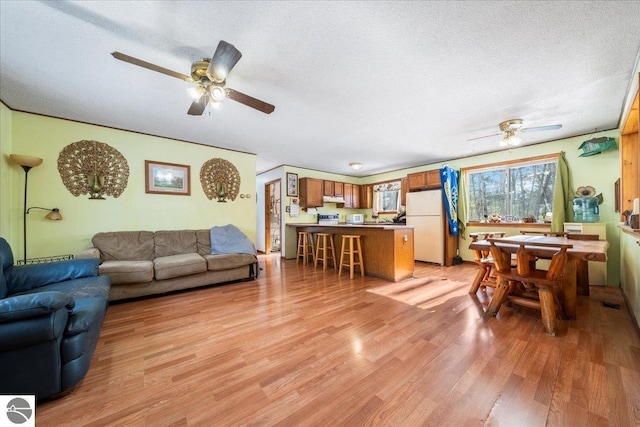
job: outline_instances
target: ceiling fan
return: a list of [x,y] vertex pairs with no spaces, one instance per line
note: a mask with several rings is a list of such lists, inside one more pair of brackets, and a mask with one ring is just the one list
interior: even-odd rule
[[522,128],[523,123],[522,119],[512,119],[499,123],[500,133],[473,138],[467,140],[469,141],[502,135],[504,135],[500,143],[501,146],[515,145],[519,145],[521,141],[517,134],[520,133],[555,130],[562,128],[561,124],[550,125],[526,128]]
[[189,90],[190,94],[194,99],[187,113],[196,116],[202,115],[207,105],[215,109],[221,108],[223,99],[228,98],[270,115],[276,107],[230,88],[225,88],[226,79],[230,71],[243,55],[233,45],[221,40],[212,58],[205,58],[192,64],[190,76],[185,75],[127,55],[119,52],[112,52],[113,58],[171,76],[197,85]]

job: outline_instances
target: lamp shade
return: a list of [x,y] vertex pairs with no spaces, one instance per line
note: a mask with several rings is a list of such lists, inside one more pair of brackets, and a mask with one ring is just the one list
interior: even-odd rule
[[50,213],[45,216],[46,219],[53,220],[62,220],[63,218],[61,214],[60,213],[58,208],[54,208]]
[[21,166],[30,168],[38,166],[43,162],[43,158],[38,158],[33,156],[16,154],[10,154],[10,158],[11,158],[13,162]]

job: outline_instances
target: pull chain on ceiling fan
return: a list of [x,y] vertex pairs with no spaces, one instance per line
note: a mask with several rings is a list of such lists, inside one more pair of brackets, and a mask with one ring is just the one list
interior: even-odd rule
[[473,138],[466,140],[469,141],[503,135],[503,137],[499,143],[502,146],[512,146],[519,145],[521,141],[517,134],[520,133],[555,130],[562,128],[561,124],[550,125],[526,128],[522,128],[523,123],[522,119],[512,119],[500,123],[499,126],[501,133],[500,133]]
[[189,82],[198,84],[189,89],[189,93],[194,99],[187,113],[196,116],[202,115],[208,104],[212,109],[218,109],[222,107],[222,101],[227,98],[268,114],[274,112],[275,106],[259,100],[230,88],[225,88],[227,76],[242,56],[241,52],[236,49],[233,45],[221,40],[212,58],[194,62],[191,67],[191,77],[119,52],[112,52],[113,57],[122,61]]

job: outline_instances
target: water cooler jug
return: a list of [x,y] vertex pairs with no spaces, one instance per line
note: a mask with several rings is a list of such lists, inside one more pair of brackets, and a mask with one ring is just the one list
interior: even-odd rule
[[598,197],[578,197],[573,199],[574,222],[587,222],[585,223],[598,222],[599,220],[599,214]]

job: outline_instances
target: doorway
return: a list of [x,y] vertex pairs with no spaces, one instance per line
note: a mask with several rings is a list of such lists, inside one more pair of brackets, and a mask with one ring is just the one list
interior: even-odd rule
[[265,253],[267,254],[281,251],[281,229],[282,225],[281,212],[281,180],[278,179],[265,184],[265,223]]

